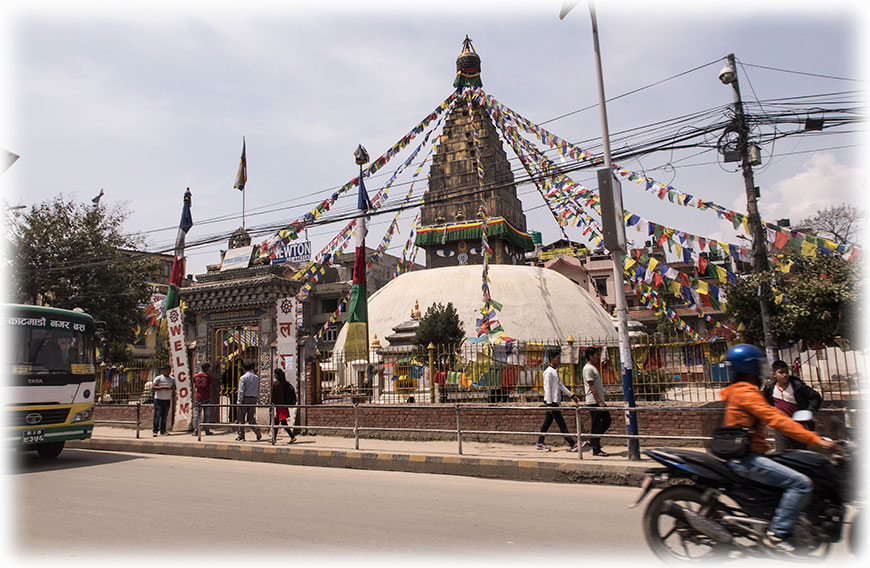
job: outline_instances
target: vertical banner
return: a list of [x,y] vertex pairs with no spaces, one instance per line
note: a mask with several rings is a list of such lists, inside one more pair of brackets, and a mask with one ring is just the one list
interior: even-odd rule
[[176,400],[174,430],[183,431],[187,430],[191,420],[191,381],[186,350],[183,333],[182,313],[180,307],[175,307],[166,312],[170,352],[170,359],[176,386]]
[[295,297],[278,298],[276,307],[277,321],[277,336],[276,341],[277,363],[285,372],[287,379],[294,387],[298,391],[297,352],[297,332],[296,317],[297,301]]

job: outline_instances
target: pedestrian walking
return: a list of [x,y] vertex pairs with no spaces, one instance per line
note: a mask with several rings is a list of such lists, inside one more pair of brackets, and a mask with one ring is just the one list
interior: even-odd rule
[[[594,408],[590,408],[591,425],[590,429],[592,434],[603,434],[610,427],[612,419],[608,410],[600,410],[607,406],[604,399],[604,393],[600,373],[601,350],[597,347],[590,347],[585,350],[584,355],[587,361],[582,370],[582,376],[586,391],[586,405]],[[605,457],[610,455],[601,448],[600,438],[590,438],[589,442],[593,449],[593,455]]]
[[154,436],[167,434],[167,427],[168,417],[171,406],[173,394],[176,387],[174,378],[171,377],[171,365],[163,365],[161,368],[161,374],[154,378],[152,382],[152,391],[154,398],[153,427],[152,431]]
[[[562,393],[572,399],[576,405],[580,403],[580,398],[569,390],[560,380],[558,371],[561,361],[561,352],[554,350],[548,354],[548,365],[543,374],[544,402],[547,407],[560,407]],[[545,435],[554,420],[562,433],[567,435],[564,437],[572,453],[580,450],[580,444],[572,437],[568,435],[568,430],[561,411],[557,410],[546,411],[545,419],[541,427],[541,433],[535,448],[542,451],[552,451],[545,443]]]
[[249,362],[242,365],[245,372],[239,380],[237,402],[239,408],[238,415],[238,422],[239,426],[236,441],[244,441],[245,423],[249,424],[251,428],[254,432],[258,441],[262,438],[261,432],[257,425],[255,413],[259,390],[259,377],[253,371],[254,365]]
[[[296,405],[297,401],[296,391],[292,384],[286,380],[285,372],[281,369],[277,368],[274,373],[275,378],[272,383],[272,402],[275,407],[275,413],[273,426],[281,425],[285,426],[285,430],[290,438],[288,443],[292,443],[296,442],[296,435],[291,427],[295,422],[296,414],[296,410],[283,405]],[[274,444],[277,437],[277,428],[272,429],[272,440]]]
[[[206,405],[210,404],[212,378],[209,372],[211,367],[210,363],[204,362],[201,366],[200,372],[194,375],[193,380],[195,389],[194,412],[194,418],[193,423],[194,435],[198,435],[200,423],[210,423],[210,409]],[[210,428],[205,425],[204,430],[205,435],[211,435]]]
[[[772,378],[766,382],[762,389],[762,393],[768,404],[780,410],[790,417],[798,410],[809,410],[814,413],[818,411],[822,402],[822,397],[817,391],[798,378],[789,374],[789,368],[787,362],[780,360],[775,360],[771,366]],[[775,451],[780,452],[792,449],[806,449],[807,445],[796,441],[774,430]],[[814,431],[815,425],[813,421],[801,422],[809,431]]]

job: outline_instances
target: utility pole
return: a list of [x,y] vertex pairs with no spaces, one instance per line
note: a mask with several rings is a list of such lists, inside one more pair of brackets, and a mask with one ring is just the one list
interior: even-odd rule
[[[747,200],[747,209],[750,233],[752,240],[752,262],[753,272],[757,274],[767,274],[769,270],[767,251],[767,240],[758,210],[759,189],[755,184],[752,163],[760,163],[757,146],[749,145],[748,132],[738,80],[735,57],[732,53],[727,56],[727,65],[719,72],[719,79],[724,84],[732,86],[735,111],[735,123],[738,135],[737,146],[740,156]],[[758,293],[766,355],[770,363],[776,358],[776,344],[770,324],[770,307],[766,293],[768,284],[766,277],[759,286]]]
[[[612,263],[615,301],[618,329],[620,361],[622,374],[623,400],[630,409],[636,407],[633,388],[633,367],[629,334],[622,257],[627,250],[623,217],[622,195],[620,183],[613,174],[602,70],[596,13],[593,2],[589,2],[598,84],[599,106],[601,115],[604,168],[598,171],[599,191],[602,204],[602,226],[607,238],[605,244],[612,255]],[[638,433],[636,411],[628,409],[625,413],[626,434],[635,437]],[[634,461],[640,460],[639,443],[638,438],[628,437],[628,458]]]

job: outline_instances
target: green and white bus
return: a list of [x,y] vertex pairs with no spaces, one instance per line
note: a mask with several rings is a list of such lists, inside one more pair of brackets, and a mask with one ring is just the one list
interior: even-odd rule
[[95,363],[96,354],[95,323],[92,317],[82,312],[37,306],[8,304],[2,306],[4,374],[8,375],[2,393],[3,415],[3,435],[7,446],[14,446],[26,451],[35,450],[42,458],[54,458],[60,454],[66,440],[87,439],[92,435],[94,421]]

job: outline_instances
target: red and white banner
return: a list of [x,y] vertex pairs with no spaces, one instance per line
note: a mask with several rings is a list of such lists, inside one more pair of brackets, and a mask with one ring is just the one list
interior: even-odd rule
[[170,352],[170,359],[176,387],[176,400],[174,430],[179,431],[187,431],[191,418],[191,379],[183,333],[182,311],[180,307],[176,307],[166,312]]
[[284,370],[288,381],[298,390],[297,339],[296,307],[297,301],[295,297],[278,298],[276,306],[277,322],[276,347],[277,365]]

